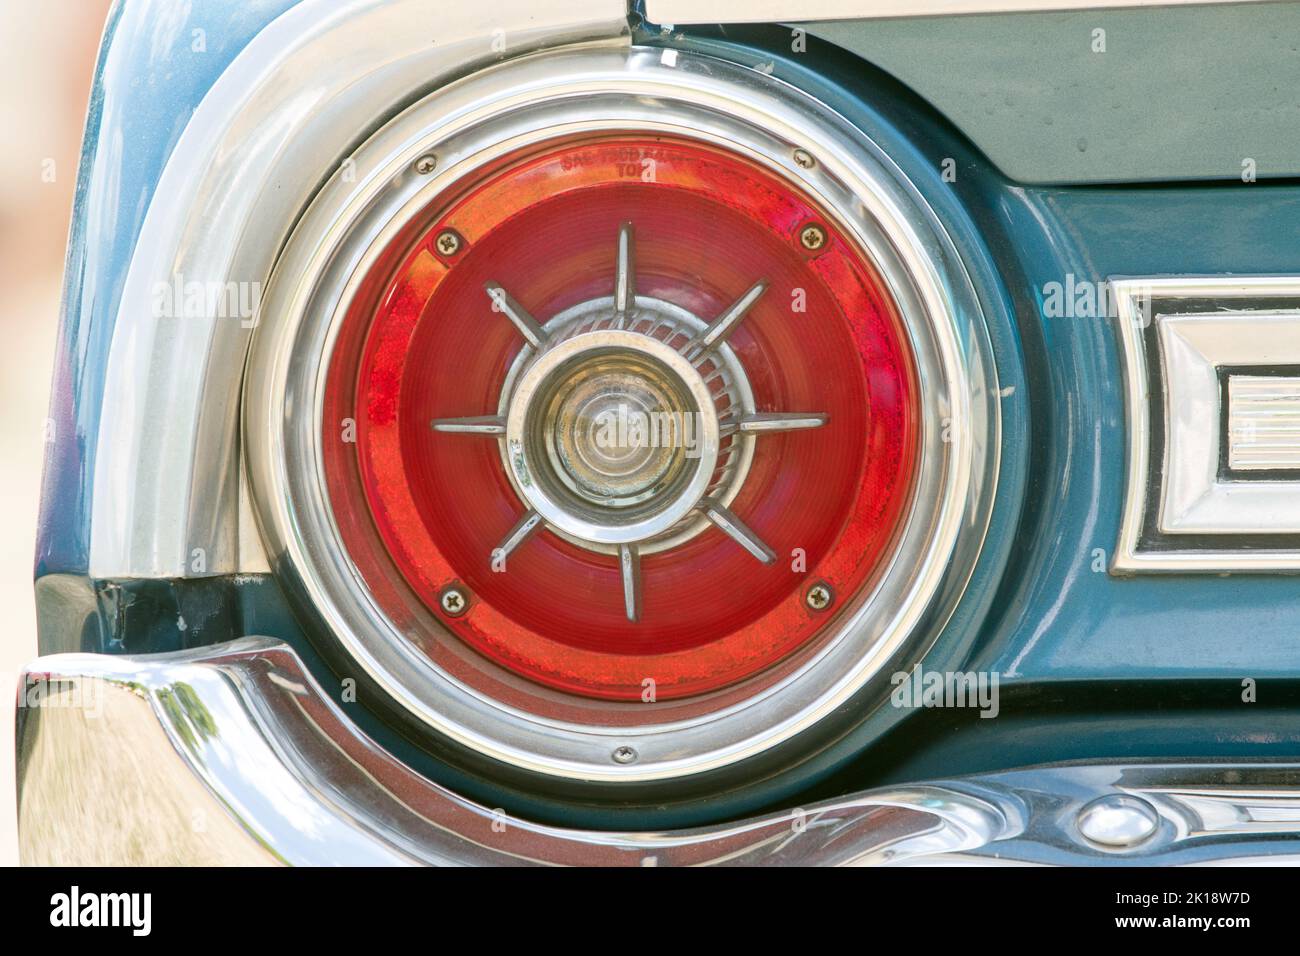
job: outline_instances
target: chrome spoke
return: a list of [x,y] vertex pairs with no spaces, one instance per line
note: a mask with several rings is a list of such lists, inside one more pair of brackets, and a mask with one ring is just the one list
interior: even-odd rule
[[621,224],[618,235],[617,262],[614,296],[614,305],[617,319],[616,328],[625,328],[629,318],[635,307],[635,270],[634,231],[631,222]]
[[540,324],[497,282],[487,282],[484,287],[492,302],[494,310],[504,313],[533,347],[541,348],[547,340],[547,335]]
[[542,526],[542,516],[535,511],[530,510],[519,520],[502,541],[494,552],[494,556],[506,557]]
[[768,284],[766,280],[760,280],[708,326],[689,346],[688,353],[693,352],[692,360],[696,360],[724,340],[734,329],[752,306],[765,292]]
[[754,532],[726,507],[711,499],[706,499],[701,502],[701,507],[710,521],[764,564],[769,564],[775,562],[776,554]]
[[738,430],[743,433],[767,433],[817,428],[827,423],[828,416],[824,413],[771,412],[773,413],[756,413],[742,416],[737,423]]
[[472,434],[492,436],[504,435],[506,427],[505,420],[502,416],[479,416],[471,417],[436,419],[431,422],[431,427],[436,431],[445,433]]
[[636,544],[622,544],[619,548],[619,555],[626,615],[629,621],[635,622],[639,620],[641,608],[641,588],[640,557]]
[[[745,371],[731,350],[719,349],[769,289],[769,281],[762,277],[708,323],[692,314],[687,321],[652,298],[637,299],[636,230],[630,220],[618,224],[611,310],[602,304],[595,318],[581,318],[582,325],[552,321],[553,335],[496,281],[483,284],[495,311],[504,313],[537,354],[525,354],[520,379],[502,401],[508,414],[433,420],[432,427],[439,432],[505,436],[507,420],[514,422],[517,408],[527,411],[537,399],[538,389],[573,352],[589,360],[613,361],[604,352],[587,355],[594,348],[580,334],[591,329],[611,334],[620,362],[667,347],[659,362],[667,364],[689,396],[661,400],[683,405],[673,412],[708,411],[712,436],[761,433],[816,428],[827,423],[826,412],[746,412],[743,408]],[[737,449],[750,446],[732,442],[722,451],[715,440],[710,446],[713,458],[701,467],[705,478],[714,474],[720,461],[727,476],[710,484],[695,482],[675,499],[666,520],[677,522],[690,513],[700,514],[760,562],[774,565],[778,554],[725,505],[741,479],[735,465]],[[574,516],[528,485],[518,490],[527,510],[492,553],[494,564],[517,549],[541,528],[548,527],[585,545],[591,523],[609,524],[611,532],[623,531],[612,516],[581,514],[585,523],[573,528]],[[629,541],[614,532],[603,539],[616,548],[626,619],[639,624],[645,611],[641,555],[675,546],[675,524],[671,523]],[[639,365],[629,365],[631,383],[616,388],[650,388]],[[607,482],[625,479],[618,471],[595,491],[597,502],[609,497]],[[635,493],[643,493],[637,472],[626,479]],[[704,522],[691,522],[690,534],[698,533]]]

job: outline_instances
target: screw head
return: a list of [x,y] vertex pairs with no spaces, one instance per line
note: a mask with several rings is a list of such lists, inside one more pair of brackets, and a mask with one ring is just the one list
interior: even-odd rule
[[793,154],[793,159],[796,165],[804,169],[811,169],[815,165],[815,161],[812,155],[807,151],[803,149],[796,149]]
[[426,175],[430,173],[436,168],[437,162],[436,156],[432,154],[427,154],[417,159],[415,163],[415,169],[418,173]]
[[458,234],[454,230],[446,229],[439,233],[435,240],[436,247],[441,254],[445,256],[453,256],[461,249],[461,240]]
[[611,755],[612,759],[617,763],[622,764],[629,764],[633,762],[637,759],[637,753],[632,747],[624,745],[615,748]]
[[818,581],[809,589],[806,596],[806,603],[809,608],[815,611],[822,611],[829,607],[833,600],[833,591],[827,583]]
[[802,229],[799,236],[800,241],[804,248],[810,251],[815,251],[823,247],[827,240],[827,233],[821,226],[814,224],[809,224]]
[[450,616],[460,616],[467,610],[468,602],[465,593],[454,587],[449,587],[443,591],[440,597],[440,607]]

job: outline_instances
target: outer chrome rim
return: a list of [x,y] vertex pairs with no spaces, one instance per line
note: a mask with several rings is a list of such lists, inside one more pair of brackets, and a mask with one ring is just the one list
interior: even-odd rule
[[[276,268],[252,347],[245,404],[245,440],[259,519],[276,566],[285,569],[348,655],[402,707],[441,734],[477,753],[517,768],[591,784],[662,781],[713,771],[774,750],[817,728],[831,729],[836,711],[859,719],[883,700],[889,671],[910,664],[930,646],[961,596],[982,544],[993,498],[999,442],[996,374],[977,298],[953,246],[929,207],[876,146],[824,106],[781,82],[724,61],[680,52],[670,63],[655,50],[561,52],[523,58],[470,77],[415,104],[356,152],[357,181],[331,180],[309,208]],[[328,359],[343,315],[363,276],[382,250],[433,198],[504,154],[558,137],[609,131],[669,134],[737,150],[813,195],[877,267],[895,297],[914,354],[923,410],[915,495],[893,556],[875,584],[845,609],[833,635],[806,654],[797,654],[752,694],[721,691],[693,700],[656,704],[651,724],[644,705],[570,700],[502,673],[506,695],[489,696],[420,653],[406,636],[419,614],[397,621],[379,606],[342,546],[322,478],[321,405]],[[432,176],[415,173],[415,159],[432,152],[439,160]],[[811,169],[794,161],[796,149],[816,157]]]

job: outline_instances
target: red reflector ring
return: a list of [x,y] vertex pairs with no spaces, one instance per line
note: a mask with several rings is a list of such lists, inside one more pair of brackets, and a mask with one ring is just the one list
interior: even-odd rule
[[[349,310],[330,359],[324,421],[356,420],[355,443],[336,441],[330,424],[322,446],[329,492],[344,540],[376,530],[405,581],[457,639],[510,672],[569,693],[610,700],[669,699],[701,694],[750,680],[834,628],[838,610],[871,585],[887,562],[913,491],[920,413],[914,364],[895,304],[879,275],[824,211],[792,185],[735,153],[678,138],[610,138],[558,143],[503,162],[484,178],[428,211],[419,231],[403,233]],[[623,408],[718,419],[718,459],[697,482],[698,457],[633,441],[609,455],[591,433],[592,411]],[[650,524],[702,484],[722,511],[692,510],[657,537],[623,548],[543,521],[512,548],[504,547],[534,504],[525,482],[546,471],[563,514],[597,515],[602,535],[613,538],[644,511]],[[517,401],[525,471],[503,447],[512,391],[541,353],[557,361],[555,374],[541,375],[533,406]],[[762,281],[765,287],[702,363],[696,354],[705,330]],[[692,377],[666,353],[680,354],[712,392],[715,408],[702,410]],[[823,416],[818,426],[778,431],[777,412]],[[515,306],[550,336],[534,347]],[[634,296],[619,313],[619,275],[631,276]],[[629,555],[640,566],[635,600],[627,594]],[[452,588],[468,605],[451,615],[442,601]],[[628,348],[628,335],[656,342]]]

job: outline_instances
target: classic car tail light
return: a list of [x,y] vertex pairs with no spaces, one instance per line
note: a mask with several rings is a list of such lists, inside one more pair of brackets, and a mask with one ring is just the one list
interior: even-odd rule
[[273,563],[340,673],[366,679],[366,701],[475,774],[556,785],[591,799],[672,799],[776,775],[838,738],[888,698],[891,671],[909,668],[934,640],[960,598],[981,546],[995,484],[999,392],[978,300],[947,234],[917,192],[859,131],[793,87],[719,59],[635,49],[564,51],[505,63],[433,93],[377,131],[307,209],[277,264],[251,348],[243,409],[251,488]]
[[[513,157],[431,210],[427,228],[391,258],[398,266],[372,282],[377,295],[354,302],[330,368],[327,400],[341,418],[355,409],[357,443],[327,443],[335,508],[367,509],[403,577],[456,636],[505,668],[558,689],[608,699],[673,698],[714,690],[755,675],[804,644],[836,618],[832,604],[863,589],[888,553],[911,486],[919,414],[912,361],[892,298],[865,256],[800,189],[731,151],[671,137],[607,136],[550,143]],[[364,501],[352,493],[351,469],[358,470]]]

